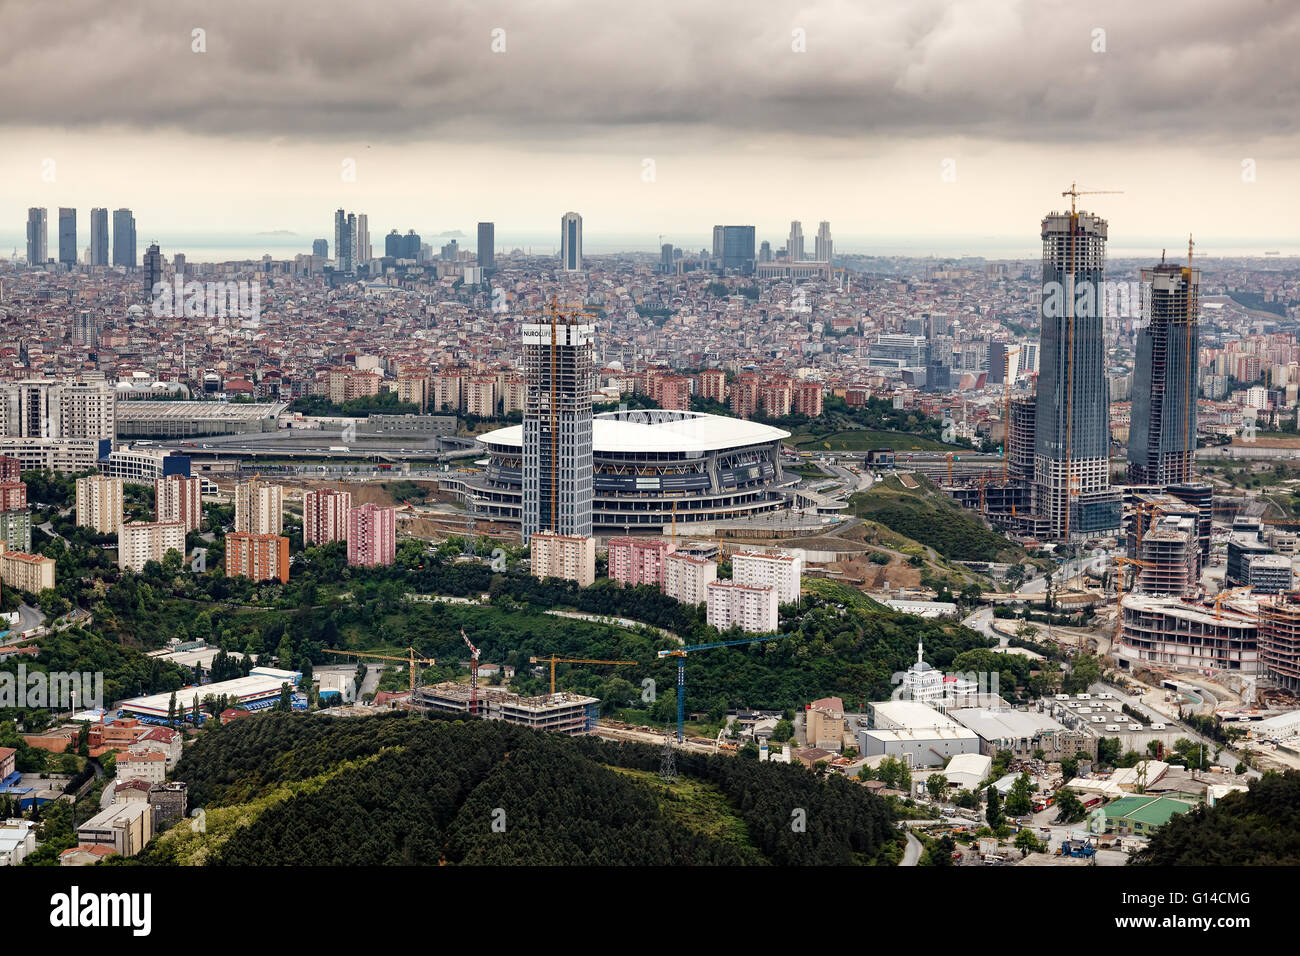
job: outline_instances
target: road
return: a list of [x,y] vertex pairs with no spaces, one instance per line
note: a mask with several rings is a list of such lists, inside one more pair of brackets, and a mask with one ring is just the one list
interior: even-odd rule
[[906,833],[907,846],[903,857],[899,865],[902,866],[917,866],[921,856],[923,845],[919,840],[909,829]]
[[995,631],[992,626],[993,620],[993,612],[991,607],[984,607],[977,610],[962,621],[963,625],[979,632],[990,638],[997,640],[999,645],[1005,647],[1008,643],[1008,637]]

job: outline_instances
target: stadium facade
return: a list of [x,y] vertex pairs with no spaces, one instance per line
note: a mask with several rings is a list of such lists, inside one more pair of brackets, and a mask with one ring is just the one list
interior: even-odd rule
[[[786,502],[773,488],[782,481],[781,443],[790,433],[761,423],[701,413],[674,410],[620,411],[593,415],[593,498],[590,515],[594,532],[658,530],[674,523],[697,523],[742,518],[779,509]],[[460,493],[478,520],[520,524],[523,500],[524,428],[513,425],[477,436],[487,453],[484,471],[444,481],[445,486]]]

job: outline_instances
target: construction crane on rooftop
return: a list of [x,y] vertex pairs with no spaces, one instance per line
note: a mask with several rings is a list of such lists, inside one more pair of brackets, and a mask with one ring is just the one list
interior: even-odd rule
[[1215,619],[1222,619],[1222,614],[1221,605],[1224,599],[1238,594],[1247,593],[1253,591],[1253,587],[1249,585],[1232,588],[1218,592],[1214,599]]
[[530,663],[550,663],[550,694],[554,695],[556,691],[556,675],[555,664],[560,663],[583,664],[595,664],[617,666],[633,666],[639,663],[635,661],[586,659],[568,658],[552,656],[540,657],[529,657]]
[[677,692],[677,727],[676,736],[679,743],[684,742],[684,713],[686,658],[689,654],[712,649],[761,643],[788,637],[784,634],[772,634],[728,641],[713,642],[657,651],[658,658],[676,657],[678,665]]
[[402,657],[384,654],[331,649],[325,649],[326,653],[359,657],[372,658],[407,663],[409,667],[409,690],[413,694],[415,689],[416,673],[416,664],[435,665],[436,661],[431,658],[416,657],[416,649],[407,647],[407,657]]
[[1118,644],[1123,622],[1123,598],[1124,566],[1128,565],[1137,568],[1145,568],[1156,567],[1151,563],[1125,557],[1115,557],[1113,560],[1116,567],[1116,621],[1114,634],[1112,640],[1112,646]]

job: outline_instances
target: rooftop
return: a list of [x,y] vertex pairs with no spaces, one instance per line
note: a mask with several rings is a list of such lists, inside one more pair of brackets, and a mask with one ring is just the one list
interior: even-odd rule
[[[593,449],[595,453],[626,452],[702,452],[767,443],[787,438],[791,433],[757,422],[703,413],[658,411],[643,413],[645,421],[628,420],[626,412],[601,413],[593,416]],[[514,425],[477,436],[485,444],[523,446],[523,425]]]

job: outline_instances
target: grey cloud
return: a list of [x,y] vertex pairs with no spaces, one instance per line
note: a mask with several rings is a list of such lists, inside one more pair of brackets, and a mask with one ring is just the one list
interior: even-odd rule
[[[0,2],[0,83],[10,94],[0,106],[0,126],[174,130],[210,136],[394,142],[435,139],[482,142],[585,141],[632,129],[693,140],[780,134],[856,138],[886,135],[955,136],[1045,141],[1158,139],[1196,142],[1295,134],[1300,117],[1300,6],[1279,0],[1096,3],[906,0],[897,3],[815,2],[796,7],[752,0],[636,4],[591,0],[497,4],[463,0],[396,0],[378,6],[239,0],[203,5],[145,0],[21,4]],[[206,29],[208,53],[190,53],[190,30]],[[490,52],[490,30],[506,29],[507,53]],[[1106,30],[1107,53],[1090,51],[1092,29]],[[791,30],[806,30],[807,53],[791,52]]]

